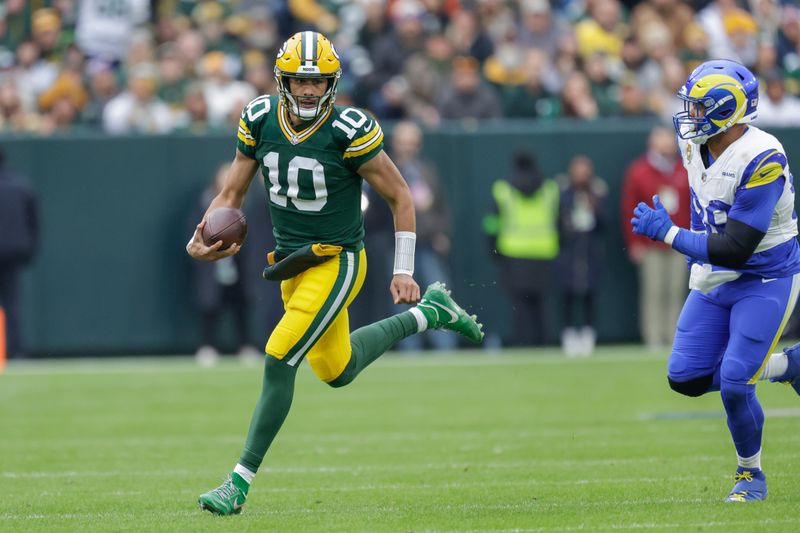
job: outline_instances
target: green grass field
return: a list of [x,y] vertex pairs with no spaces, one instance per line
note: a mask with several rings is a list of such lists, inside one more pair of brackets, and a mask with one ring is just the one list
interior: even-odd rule
[[0,380],[0,530],[34,531],[562,531],[797,531],[800,494],[800,400],[788,386],[762,383],[759,394],[767,412],[763,464],[769,480],[770,499],[746,506],[721,503],[731,486],[735,460],[718,394],[692,400],[669,391],[665,376],[666,354],[651,355],[638,348],[608,348],[589,359],[568,360],[551,351],[513,352],[492,356],[477,352],[440,356],[386,356],[349,386],[335,391],[317,381],[306,364],[299,374],[293,409],[253,486],[242,515],[218,518],[196,508],[197,495],[218,485],[237,460],[261,382],[261,369],[244,367],[232,360],[212,369],[200,369],[189,359],[132,359],[11,364]]

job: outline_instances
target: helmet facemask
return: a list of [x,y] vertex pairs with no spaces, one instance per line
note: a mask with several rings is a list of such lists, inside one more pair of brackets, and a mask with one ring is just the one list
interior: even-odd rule
[[[284,104],[292,114],[303,120],[313,120],[328,109],[334,103],[336,90],[340,75],[340,71],[331,74],[301,75],[291,73],[283,72],[276,65],[275,70],[275,78],[277,83],[280,96]],[[320,96],[308,96],[291,94],[289,78],[302,79],[306,79],[310,78],[323,79],[327,80],[327,90]],[[316,99],[316,104],[314,107],[304,107],[300,105],[299,99],[306,100]]]
[[[741,122],[746,110],[746,96],[742,87],[733,85],[732,87],[722,87],[722,91],[712,90],[706,96],[694,97],[687,94],[685,86],[677,95],[684,103],[684,111],[674,114],[673,121],[676,132],[681,139],[688,140],[696,144],[703,144],[710,138],[727,130],[735,124]],[[742,102],[738,102],[732,91],[740,91]],[[701,108],[703,112],[698,112]]]

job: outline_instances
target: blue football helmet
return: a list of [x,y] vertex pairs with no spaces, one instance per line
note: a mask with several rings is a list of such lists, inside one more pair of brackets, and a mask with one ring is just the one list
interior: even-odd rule
[[690,75],[689,79],[713,71],[720,72],[724,71],[733,73],[741,82],[747,96],[748,102],[744,117],[738,123],[751,123],[757,118],[757,108],[759,96],[759,85],[758,78],[748,69],[742,64],[732,60],[726,59],[716,59],[707,61],[696,67]]
[[725,131],[737,123],[743,123],[749,107],[753,107],[753,113],[757,105],[757,97],[753,103],[745,90],[743,81],[745,68],[740,65],[736,67],[727,66],[709,67],[704,63],[693,72],[679,91],[677,96],[684,101],[684,111],[674,115],[673,122],[679,138],[698,144],[703,144],[711,137]]

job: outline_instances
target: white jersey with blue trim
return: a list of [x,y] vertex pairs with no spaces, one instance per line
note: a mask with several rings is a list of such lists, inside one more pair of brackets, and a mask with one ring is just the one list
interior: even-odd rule
[[783,147],[776,137],[753,126],[748,126],[744,134],[725,149],[723,153],[706,168],[701,153],[701,145],[678,139],[684,166],[687,170],[691,193],[692,231],[710,234],[723,232],[728,215],[739,191],[768,184],[784,176],[783,191],[771,215],[769,226],[764,237],[744,267],[736,270],[771,277],[795,274],[799,262],[797,242],[795,238],[798,234],[797,217],[794,207],[794,190],[791,173]]

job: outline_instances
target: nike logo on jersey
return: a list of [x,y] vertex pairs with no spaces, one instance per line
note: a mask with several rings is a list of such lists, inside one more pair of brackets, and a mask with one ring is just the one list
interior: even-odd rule
[[370,121],[369,125],[364,129],[364,132],[367,133],[371,130],[374,125],[374,121]]
[[762,283],[767,283],[771,282],[776,281],[777,278],[762,278]]
[[458,316],[453,311],[446,307],[434,301],[429,302],[436,306],[436,307],[423,303],[417,304],[423,307],[427,307],[434,310],[438,316],[438,311],[437,307],[444,310],[450,317],[449,323],[453,323],[458,320]]

